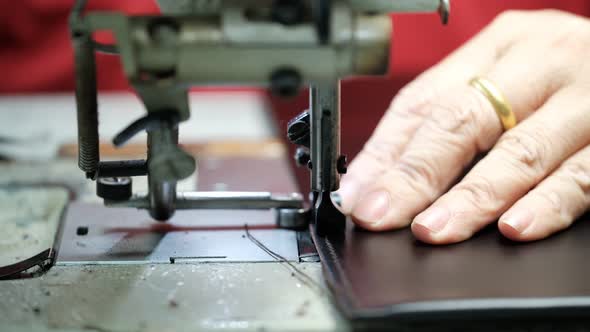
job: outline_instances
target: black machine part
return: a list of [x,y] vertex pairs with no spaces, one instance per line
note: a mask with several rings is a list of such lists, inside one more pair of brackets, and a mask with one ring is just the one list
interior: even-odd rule
[[130,199],[132,195],[132,179],[129,177],[102,177],[97,179],[96,184],[96,190],[97,196],[102,198],[106,200],[115,201],[124,201]]

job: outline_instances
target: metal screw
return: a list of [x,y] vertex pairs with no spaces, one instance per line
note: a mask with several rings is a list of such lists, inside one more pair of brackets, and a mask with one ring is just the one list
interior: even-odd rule
[[310,154],[309,149],[308,149],[304,147],[298,147],[295,152],[294,158],[297,165],[299,166],[303,166],[307,164],[310,160]]

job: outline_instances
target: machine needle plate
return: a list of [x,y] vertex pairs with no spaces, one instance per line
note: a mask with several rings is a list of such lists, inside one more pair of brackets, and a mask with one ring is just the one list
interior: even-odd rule
[[275,260],[244,236],[246,223],[251,234],[271,250],[292,261],[299,261],[296,232],[274,228],[275,215],[273,211],[241,210],[194,210],[178,211],[172,219],[165,223],[154,222],[145,211],[127,208],[107,208],[99,205],[84,203],[72,203],[69,208],[66,216],[62,239],[57,260],[57,265],[78,264],[134,264],[208,262],[266,262]]

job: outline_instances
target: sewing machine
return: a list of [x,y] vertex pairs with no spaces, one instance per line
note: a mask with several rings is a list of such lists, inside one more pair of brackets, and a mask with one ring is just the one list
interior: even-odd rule
[[[76,63],[76,87],[78,126],[79,166],[88,179],[95,180],[97,195],[103,199],[106,206],[145,209],[156,220],[167,221],[180,209],[272,209],[276,211],[276,223],[280,228],[305,229],[311,222],[319,235],[342,231],[345,224],[345,218],[336,207],[331,195],[339,188],[340,175],[346,172],[347,158],[340,152],[340,79],[353,76],[385,74],[388,68],[390,43],[392,34],[389,12],[438,12],[444,24],[448,19],[449,3],[445,0],[414,1],[410,0],[274,0],[227,0],[194,1],[184,7],[171,1],[161,1],[163,16],[128,16],[118,13],[83,13],[85,1],[78,1],[70,20]],[[223,84],[266,86],[276,95],[288,98],[306,86],[310,87],[310,108],[289,122],[288,139],[298,146],[295,159],[298,164],[309,168],[311,175],[311,207],[306,210],[303,196],[298,193],[273,194],[265,192],[177,192],[176,183],[192,175],[197,167],[196,159],[181,148],[178,141],[178,127],[191,116],[186,93],[191,86]],[[99,152],[99,134],[96,80],[95,51],[120,55],[125,74],[144,104],[148,114],[123,128],[112,140],[115,146],[121,146],[139,132],[147,131],[147,159],[141,160],[102,161]],[[132,177],[148,176],[149,193],[132,193]],[[113,44],[101,44],[92,39],[93,31],[110,30],[117,41]]]
[[[340,151],[340,80],[351,76],[382,75],[387,71],[392,28],[388,12],[438,12],[444,24],[448,20],[449,2],[442,0],[217,0],[159,1],[163,16],[128,16],[118,13],[84,11],[85,0],[76,3],[70,20],[76,67],[77,139],[77,154],[81,180],[72,175],[72,159],[65,158],[56,165],[0,165],[0,202],[9,215],[0,223],[9,237],[0,242],[4,254],[16,253],[19,257],[0,257],[0,279],[0,294],[0,329],[45,331],[51,329],[118,331],[153,330],[342,330],[371,327],[403,330],[508,328],[585,330],[590,304],[588,253],[589,222],[579,222],[566,232],[537,243],[522,245],[507,241],[489,228],[473,239],[453,246],[432,247],[416,242],[408,230],[374,234],[354,228],[339,211],[332,193],[338,189],[340,175],[346,172],[346,159]],[[288,122],[287,137],[296,146],[295,163],[309,169],[311,193],[302,196],[285,163],[284,149],[258,160],[211,158],[182,146],[178,128],[206,129],[212,118],[237,119],[237,108],[262,111],[261,103],[248,106],[251,95],[228,102],[229,93],[187,95],[190,86],[214,86],[226,84],[263,86],[284,99],[309,86],[309,109]],[[119,55],[126,75],[146,109],[131,102],[132,96],[97,96],[95,52]],[[68,116],[68,96],[3,99],[0,107],[24,112],[36,107],[42,111],[18,119],[19,112],[0,112],[2,123],[36,123],[38,115],[57,117],[60,109]],[[118,153],[101,154],[98,119],[100,112],[102,133],[118,148],[147,132],[147,157],[140,159],[112,160]],[[253,131],[274,130],[259,115],[232,127],[259,125]],[[93,33],[106,30],[111,31],[116,41],[110,45],[93,40]],[[86,196],[88,188],[67,191],[63,189],[81,187],[93,180],[100,203]],[[54,131],[63,131],[67,119],[55,119]],[[27,252],[22,243],[29,244],[49,234]],[[10,213],[30,209],[34,217]],[[244,149],[263,149],[258,141]],[[323,281],[333,290],[328,297]],[[183,190],[185,178],[192,186]],[[190,179],[196,169],[198,180]]]

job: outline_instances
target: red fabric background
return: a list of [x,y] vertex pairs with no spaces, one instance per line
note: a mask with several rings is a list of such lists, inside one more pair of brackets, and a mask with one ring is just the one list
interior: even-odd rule
[[[354,80],[345,82],[343,86],[343,150],[352,156],[359,150],[397,90],[421,71],[437,62],[488,23],[501,11],[511,8],[520,9],[557,8],[585,15],[590,14],[590,0],[452,0],[452,11],[450,25],[442,27],[436,15],[394,15],[395,29],[394,45],[392,49],[393,63],[390,75],[385,78]],[[0,0],[0,94],[57,91],[71,91],[73,87],[73,58],[68,34],[67,19],[73,0]],[[128,88],[116,56],[98,55],[99,75],[99,89],[104,90],[119,90]],[[152,0],[90,0],[89,9],[116,9],[131,13],[154,13],[159,10]],[[306,107],[307,99],[303,93],[298,99],[286,102],[273,100],[282,127],[293,114]]]

